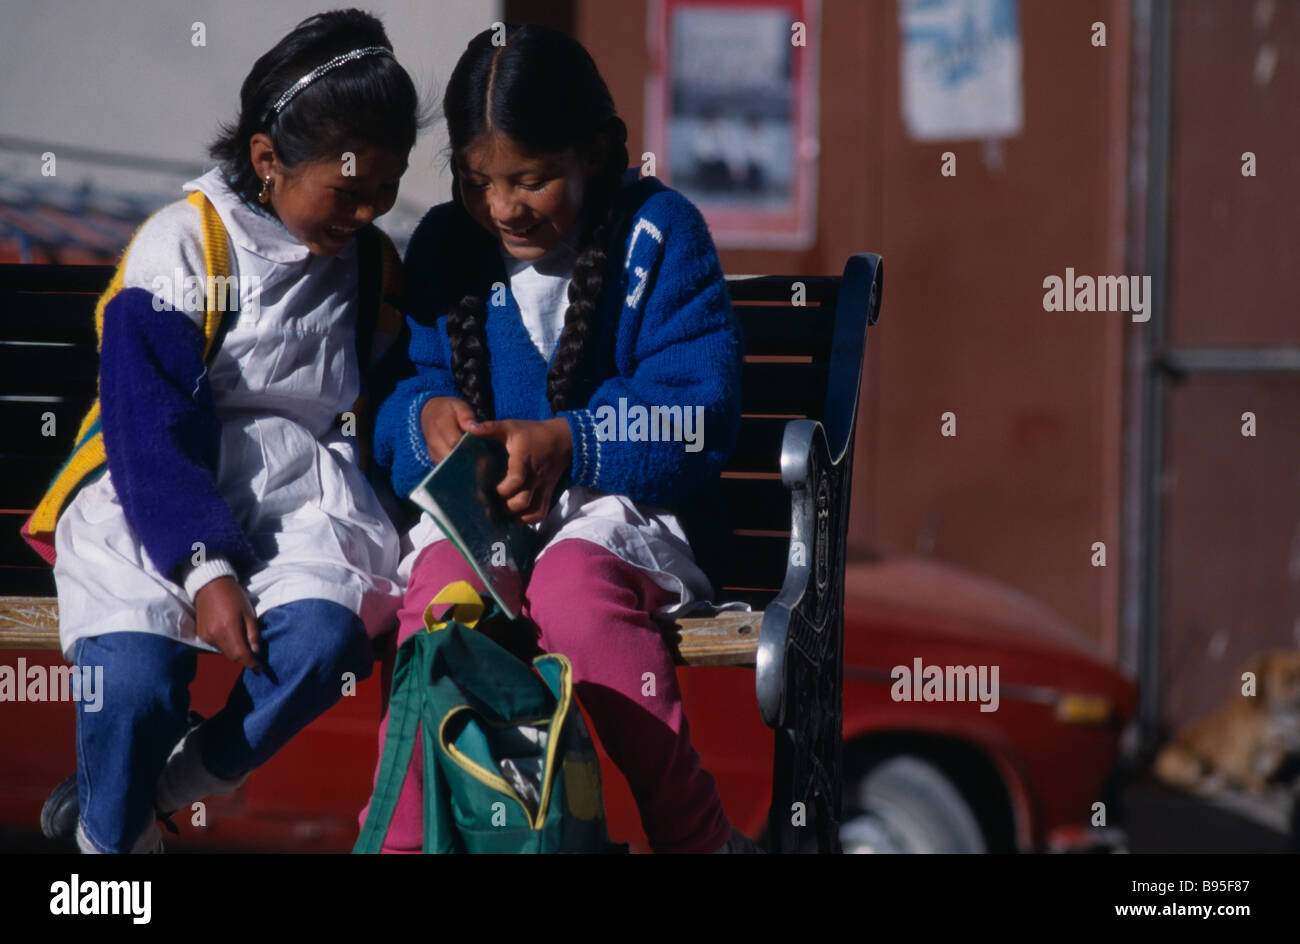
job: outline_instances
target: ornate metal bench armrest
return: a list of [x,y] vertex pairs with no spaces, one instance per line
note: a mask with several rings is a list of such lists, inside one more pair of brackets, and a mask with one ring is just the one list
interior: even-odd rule
[[791,490],[791,541],[782,590],[764,613],[756,662],[756,689],[762,717],[776,731],[772,805],[768,816],[772,851],[789,852],[797,848],[801,822],[814,828],[820,852],[837,852],[841,796],[843,656],[845,558],[854,435],[867,328],[878,319],[882,287],[881,257],[862,253],[848,259],[838,295],[824,423],[808,419],[791,420],[785,427],[781,453],[782,482]]
[[843,480],[848,463],[831,463],[824,428],[814,420],[792,420],[786,427],[782,451],[782,479],[792,491],[792,528],[790,552],[782,590],[764,613],[756,664],[756,687],[762,717],[776,732],[773,797],[768,826],[774,851],[794,851],[803,823],[815,827],[821,851],[838,850],[842,700],[844,536],[847,510],[847,482]]

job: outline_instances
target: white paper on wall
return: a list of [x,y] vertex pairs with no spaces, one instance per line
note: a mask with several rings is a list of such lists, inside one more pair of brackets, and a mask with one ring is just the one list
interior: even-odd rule
[[1003,138],[1019,134],[1023,125],[1022,72],[1017,0],[900,0],[899,17],[902,40],[901,69],[902,113],[906,129],[912,138],[920,141]]

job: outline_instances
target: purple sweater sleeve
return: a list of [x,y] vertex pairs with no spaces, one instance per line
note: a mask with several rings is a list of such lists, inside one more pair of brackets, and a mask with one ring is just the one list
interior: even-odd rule
[[105,308],[100,367],[100,391],[102,426],[109,470],[126,517],[159,572],[179,584],[191,568],[195,542],[201,542],[207,558],[225,557],[241,573],[256,563],[256,553],[214,482],[221,434],[202,357],[203,336],[186,315],[171,310],[155,311],[153,294],[141,288],[127,288],[117,294]]

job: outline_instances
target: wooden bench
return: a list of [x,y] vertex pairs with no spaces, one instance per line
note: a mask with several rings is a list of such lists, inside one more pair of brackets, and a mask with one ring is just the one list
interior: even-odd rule
[[[769,844],[774,851],[793,851],[799,834],[813,826],[821,851],[836,851],[840,805],[844,568],[856,414],[868,325],[876,323],[881,302],[882,268],[878,255],[850,256],[842,277],[769,277],[728,279],[729,291],[744,331],[743,418],[738,444],[722,477],[734,538],[720,597],[750,603],[753,612],[725,611],[713,618],[687,618],[664,624],[680,664],[753,666],[762,718],[776,733]],[[0,266],[0,430],[0,649],[59,649],[52,573],[22,540],[18,530],[69,450],[75,431],[96,390],[97,362],[93,321],[95,299],[112,275],[108,266]],[[796,803],[803,803],[807,827],[794,826]],[[53,415],[55,436],[43,436]]]

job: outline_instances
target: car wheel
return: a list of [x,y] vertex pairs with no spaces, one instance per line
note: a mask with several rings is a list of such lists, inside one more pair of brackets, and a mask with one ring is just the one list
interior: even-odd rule
[[935,765],[916,756],[902,755],[881,762],[855,781],[846,784],[844,820],[839,830],[843,853],[986,853],[987,844],[972,810],[952,781]]

